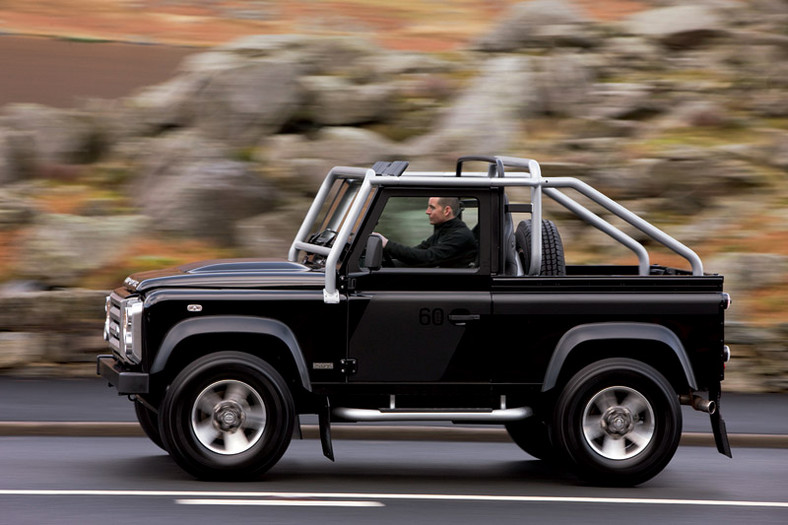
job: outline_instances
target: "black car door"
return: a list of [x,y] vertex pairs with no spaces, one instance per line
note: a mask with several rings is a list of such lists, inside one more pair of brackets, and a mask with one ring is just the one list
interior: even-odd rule
[[[348,357],[356,362],[356,373],[349,377],[350,382],[443,382],[462,381],[485,382],[490,380],[489,369],[481,357],[490,343],[488,329],[491,306],[489,261],[481,248],[476,261],[463,267],[411,267],[388,260],[388,267],[369,272],[362,267],[348,276],[348,292]],[[398,241],[416,245],[415,240],[429,234],[431,230],[422,206],[436,190],[389,190],[381,195],[370,214],[370,221],[359,234],[362,239],[374,231],[390,236],[410,237]],[[460,216],[469,229],[483,230],[488,225],[480,220],[487,211],[487,200],[484,195],[456,190],[441,190],[445,194],[458,197],[467,207]],[[391,229],[392,221],[400,227]],[[364,250],[360,242],[357,251]]]

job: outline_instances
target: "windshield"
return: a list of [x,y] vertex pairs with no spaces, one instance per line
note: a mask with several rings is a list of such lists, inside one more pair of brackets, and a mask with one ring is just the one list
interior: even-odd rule
[[336,191],[332,191],[333,197],[329,197],[321,214],[322,218],[320,225],[319,231],[327,230],[338,231],[343,225],[345,218],[357,195],[362,182],[357,180],[350,181],[346,180],[336,182]]
[[[340,179],[335,182],[323,204],[317,219],[312,226],[306,242],[311,245],[327,248],[331,248],[340,229],[344,227],[348,214],[358,195],[363,181],[355,179]],[[311,250],[307,247],[303,247],[306,256],[303,262],[311,266],[323,266],[325,262],[325,253]],[[353,224],[349,239],[351,240],[360,224]],[[359,217],[364,217],[362,212]]]

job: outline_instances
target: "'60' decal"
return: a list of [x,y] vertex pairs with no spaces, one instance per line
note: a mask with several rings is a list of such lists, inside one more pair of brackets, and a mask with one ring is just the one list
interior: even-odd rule
[[442,325],[445,320],[445,315],[443,309],[439,308],[432,309],[428,308],[421,308],[419,311],[419,323],[422,325]]

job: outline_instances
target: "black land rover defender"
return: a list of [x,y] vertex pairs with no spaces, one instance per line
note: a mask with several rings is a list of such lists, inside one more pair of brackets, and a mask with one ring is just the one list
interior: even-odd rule
[[[335,167],[327,175],[291,246],[288,261],[218,260],[132,275],[107,298],[104,334],[113,354],[98,356],[98,373],[134,402],[141,427],[188,472],[200,478],[240,479],[259,476],[275,464],[285,452],[303,414],[318,414],[323,453],[332,460],[331,423],[335,422],[445,421],[504,425],[514,442],[534,457],[562,462],[593,483],[627,485],[642,483],[659,473],[673,457],[682,432],[681,402],[709,414],[718,450],[730,456],[725,426],[719,412],[720,386],[729,352],[724,343],[724,311],[730,302],[721,276],[705,274],[699,257],[690,249],[576,178],[543,178],[537,161],[510,157],[462,157],[453,173],[407,173],[407,162],[378,162],[371,168]],[[460,267],[409,265],[389,257],[382,235],[412,247],[433,233],[423,210],[431,197],[452,198],[459,218],[472,233],[477,246],[476,259]],[[638,265],[566,266],[560,234],[554,223],[543,218],[543,199],[554,201],[635,252]],[[688,260],[689,271],[652,264],[644,245],[592,210],[597,206]],[[472,162],[482,171],[464,170]]]

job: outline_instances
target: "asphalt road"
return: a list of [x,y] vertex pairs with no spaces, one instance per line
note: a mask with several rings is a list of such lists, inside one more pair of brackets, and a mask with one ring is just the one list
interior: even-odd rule
[[[132,404],[123,396],[119,396],[102,379],[24,379],[9,377],[0,377],[0,421],[104,422],[131,422],[136,421]],[[788,395],[777,394],[765,395],[723,393],[721,410],[730,433],[788,435]],[[708,417],[684,406],[684,432],[711,432]],[[313,423],[312,419],[305,417],[305,423]]]
[[273,523],[368,524],[437,523],[468,524],[549,523],[553,524],[668,523],[760,524],[788,522],[788,449],[743,449],[731,460],[706,447],[683,447],[663,473],[640,487],[630,489],[587,487],[568,475],[530,458],[511,443],[453,443],[342,441],[336,442],[337,463],[324,459],[315,440],[294,441],[284,458],[261,481],[245,483],[198,482],[185,475],[165,454],[143,438],[51,438],[0,437],[0,523],[70,524],[209,523]]
[[[531,458],[506,439],[481,442],[394,441],[379,437],[369,440],[335,439],[336,463],[326,460],[316,439],[294,440],[285,456],[261,481],[249,483],[215,483],[194,481],[146,438],[110,437],[40,437],[0,436],[0,523],[184,523],[390,523],[612,523],[617,517],[629,523],[788,523],[788,449],[735,447],[733,460],[718,454],[713,447],[682,447],[662,474],[634,489],[615,489],[584,486],[567,473]],[[134,424],[132,405],[99,380],[55,380],[0,377],[0,422],[104,422]],[[785,396],[728,394],[722,401],[730,433],[788,434],[788,404]],[[685,407],[685,432],[709,432],[708,418]]]

